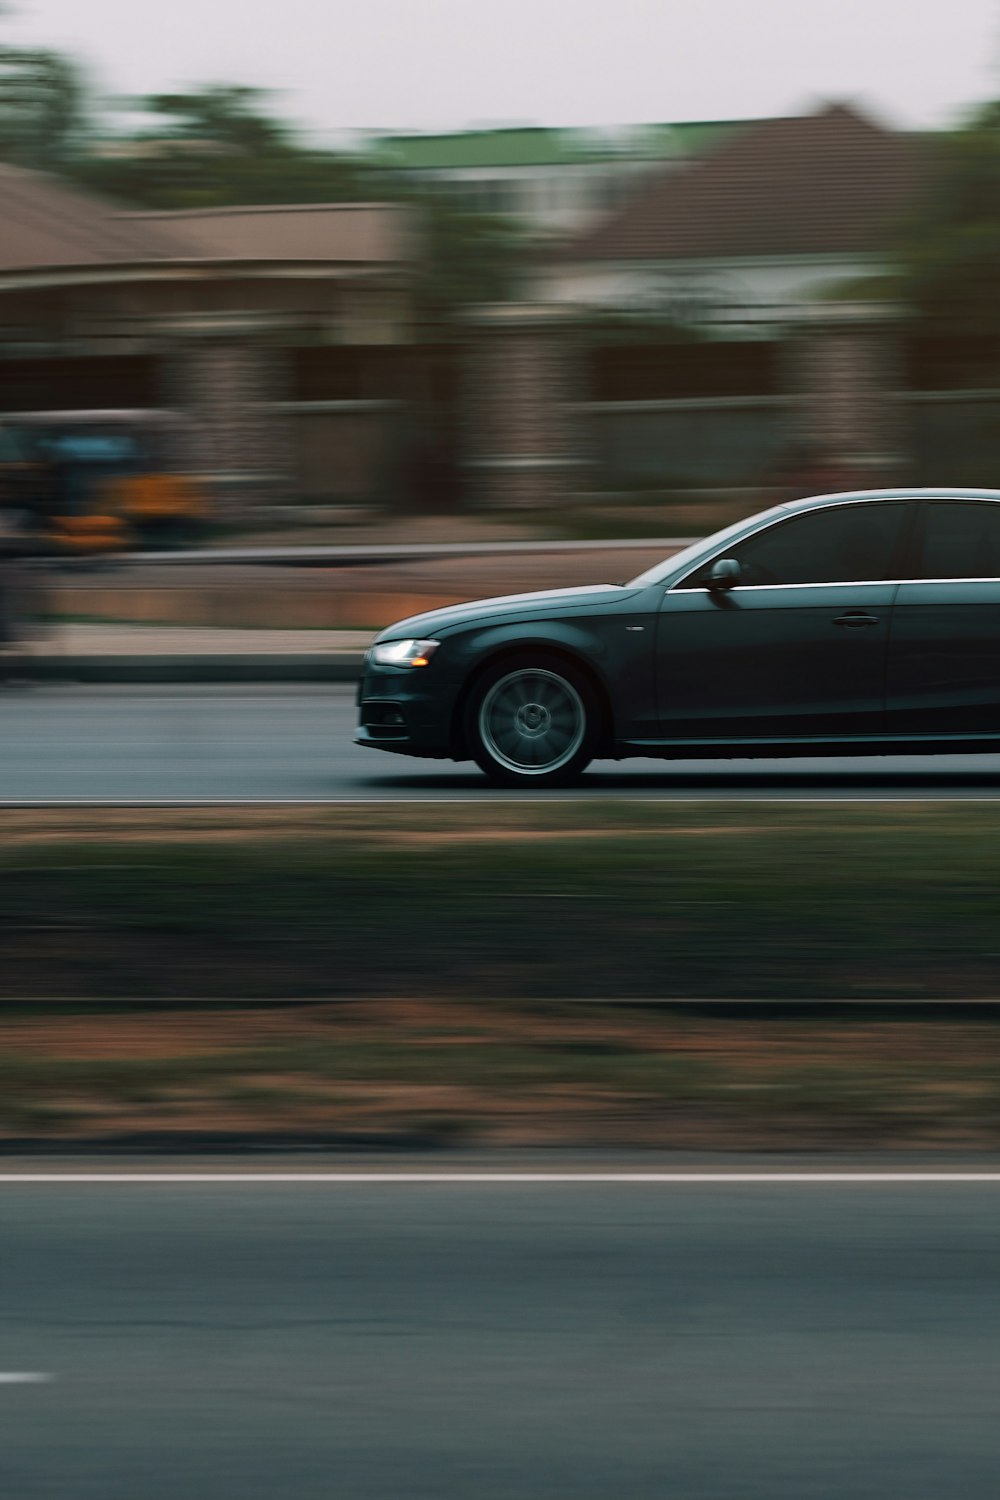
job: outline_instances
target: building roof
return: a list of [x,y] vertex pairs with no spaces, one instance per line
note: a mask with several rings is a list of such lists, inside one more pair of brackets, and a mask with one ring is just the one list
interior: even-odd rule
[[130,211],[45,174],[0,164],[0,272],[62,271],[177,261],[314,261],[372,265],[395,264],[412,258],[412,215],[405,206],[377,204],[322,204],[298,206],[255,206],[178,212]]
[[185,246],[185,258],[220,260],[314,260],[365,264],[398,263],[412,256],[412,217],[405,207],[382,204],[335,203],[327,204],[243,206],[197,210],[132,212],[125,216],[128,223],[157,232],[164,231]]
[[115,208],[48,175],[0,163],[0,222],[4,226],[0,241],[0,271],[30,269],[52,266],[94,267],[110,263],[159,260],[183,254],[183,249],[166,226],[132,223],[118,215]]
[[561,248],[562,260],[662,260],[872,252],[888,248],[894,228],[914,198],[919,179],[920,151],[912,139],[885,129],[847,105],[832,104],[811,115],[760,121],[721,140],[714,150],[694,162],[646,177],[639,188],[611,215]]
[[743,126],[742,120],[628,126],[605,130],[594,128],[517,127],[439,134],[404,134],[380,137],[376,150],[386,166],[412,171],[438,171],[473,168],[571,166],[599,160],[672,157],[699,151]]

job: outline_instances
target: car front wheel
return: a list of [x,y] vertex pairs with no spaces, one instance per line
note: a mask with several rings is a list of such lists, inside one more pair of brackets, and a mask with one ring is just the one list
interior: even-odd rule
[[502,785],[531,787],[568,785],[578,778],[593,757],[598,727],[598,711],[593,690],[584,675],[560,660],[533,657],[501,661],[483,675],[470,695],[466,718],[466,735],[475,760],[492,781]]

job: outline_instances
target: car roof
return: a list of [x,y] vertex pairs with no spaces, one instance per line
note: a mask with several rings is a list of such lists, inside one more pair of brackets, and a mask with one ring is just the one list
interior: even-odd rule
[[839,492],[812,496],[778,504],[749,516],[695,542],[633,579],[630,583],[640,585],[674,581],[715,554],[720,546],[743,541],[768,525],[773,525],[788,517],[838,505],[895,500],[918,500],[923,499],[964,501],[979,500],[1000,504],[1000,489],[945,487],[910,487],[903,487]]
[[786,503],[779,508],[791,514],[839,503],[850,503],[899,499],[970,500],[982,500],[1000,503],[1000,489],[948,487],[929,487],[925,486],[839,492],[807,497]]

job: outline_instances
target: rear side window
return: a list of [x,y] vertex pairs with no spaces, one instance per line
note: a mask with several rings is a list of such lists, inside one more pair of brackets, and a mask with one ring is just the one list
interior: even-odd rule
[[921,561],[916,576],[927,579],[1000,578],[1000,504],[953,501],[933,501],[925,504],[922,531]]
[[[756,586],[893,580],[897,575],[898,545],[907,504],[895,501],[875,504],[860,503],[808,513],[770,527],[726,550],[724,556],[738,559],[742,567],[741,586]],[[680,585],[687,588],[705,586],[712,563],[708,563]]]

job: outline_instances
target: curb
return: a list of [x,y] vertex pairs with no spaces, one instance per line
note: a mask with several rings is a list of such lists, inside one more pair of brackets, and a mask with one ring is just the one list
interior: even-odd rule
[[206,656],[182,655],[90,656],[35,656],[23,664],[12,664],[11,679],[31,682],[151,684],[167,683],[242,683],[295,682],[355,683],[361,678],[363,657],[360,653],[339,653],[299,655],[262,654]]
[[247,1156],[321,1152],[343,1154],[440,1152],[459,1145],[458,1132],[443,1130],[402,1130],[396,1131],[270,1132],[258,1130],[242,1131],[150,1131],[77,1137],[43,1136],[14,1136],[0,1140],[0,1162],[8,1158],[129,1156],[150,1157],[195,1157],[203,1155]]

